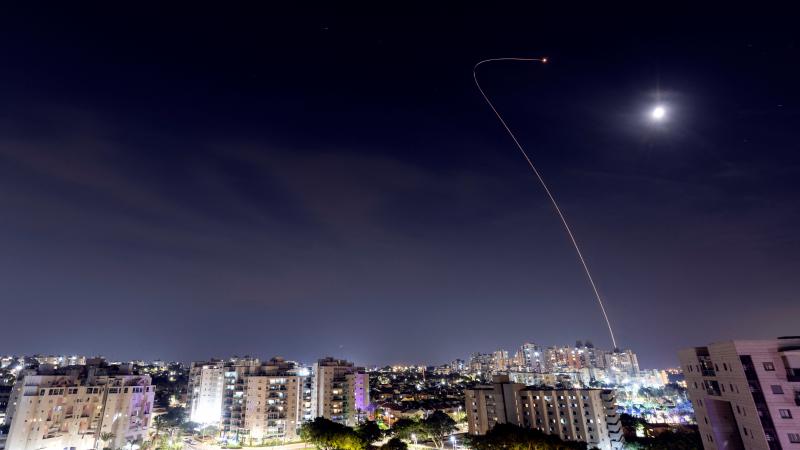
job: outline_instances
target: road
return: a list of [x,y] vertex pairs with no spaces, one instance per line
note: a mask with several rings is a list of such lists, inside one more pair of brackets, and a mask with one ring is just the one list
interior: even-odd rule
[[[269,450],[293,450],[314,449],[316,448],[312,445],[301,442],[282,445],[258,447],[249,447],[249,448]],[[205,444],[197,442],[190,444],[186,441],[184,441],[184,450],[220,450],[223,448],[218,445],[214,444]],[[409,444],[409,449],[412,450],[435,449],[437,448],[420,442],[419,445]],[[449,444],[445,446],[445,450],[452,449]],[[459,450],[463,449],[462,444],[459,444],[458,448]]]
[[[304,443],[294,443],[276,446],[254,447],[252,448],[260,448],[266,450],[291,450],[314,449],[314,445],[308,445]],[[219,450],[223,447],[215,444],[207,444],[196,442],[189,444],[188,442],[184,442],[184,449],[189,450]]]

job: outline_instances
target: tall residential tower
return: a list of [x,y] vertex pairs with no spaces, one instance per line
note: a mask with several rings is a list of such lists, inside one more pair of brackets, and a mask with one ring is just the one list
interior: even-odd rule
[[679,356],[705,449],[766,450],[800,448],[800,336],[756,341],[728,341],[682,350]]

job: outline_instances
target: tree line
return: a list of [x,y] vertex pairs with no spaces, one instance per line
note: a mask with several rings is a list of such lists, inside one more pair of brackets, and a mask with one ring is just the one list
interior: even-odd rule
[[[322,418],[317,418],[300,426],[300,437],[305,441],[316,446],[319,450],[364,450],[371,449],[394,450],[407,450],[406,442],[415,439],[419,441],[431,441],[436,448],[443,448],[447,439],[456,429],[456,422],[448,415],[440,411],[436,411],[422,420],[406,419],[398,420],[390,430],[384,431],[374,421],[368,421],[357,427],[353,428]],[[391,438],[380,446],[375,444],[387,438]]]

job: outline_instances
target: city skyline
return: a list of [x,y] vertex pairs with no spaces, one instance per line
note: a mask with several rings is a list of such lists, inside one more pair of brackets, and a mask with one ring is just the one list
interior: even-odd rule
[[[643,367],[676,367],[678,350],[701,343],[797,334],[798,303],[800,158],[795,137],[800,109],[800,46],[791,28],[750,17],[721,21],[670,13],[641,22],[520,10],[499,12],[432,10],[425,14],[303,12],[248,8],[116,12],[57,6],[47,15],[20,5],[4,17],[0,40],[5,70],[0,73],[0,280],[4,338],[0,354],[74,353],[124,359],[200,360],[237,354],[313,361],[324,354],[364,364],[441,363],[478,351],[511,350],[526,341],[554,345],[589,339],[599,348],[611,347],[600,310],[550,205],[473,85],[471,67],[480,60],[500,56],[548,57],[547,66],[485,66],[481,81],[553,187],[594,272],[620,347],[635,350]],[[665,104],[662,124],[648,120],[655,104]]]

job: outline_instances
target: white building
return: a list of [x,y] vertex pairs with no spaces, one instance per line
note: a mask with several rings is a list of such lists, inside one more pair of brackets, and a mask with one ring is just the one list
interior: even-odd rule
[[630,377],[635,377],[639,375],[640,370],[637,356],[633,351],[629,350],[620,351],[620,350],[604,353],[604,367],[607,373],[612,374],[621,374]]
[[356,425],[366,415],[369,402],[369,385],[368,376],[363,368],[355,367],[353,363],[328,357],[319,360],[313,365],[312,376],[311,409],[313,417],[323,417],[350,426]]
[[[133,375],[112,366],[89,366],[81,368],[70,368],[46,374],[40,374],[33,371],[23,372],[14,387],[9,400],[8,417],[10,427],[5,448],[9,450],[85,450],[105,447],[120,448],[133,441],[147,438],[155,390],[148,375]],[[105,432],[114,436],[107,441],[100,441]]]
[[298,428],[307,417],[310,397],[306,370],[277,357],[263,363],[259,359],[243,358],[224,361],[196,362],[192,364],[190,371],[189,393],[190,415],[194,421],[219,426],[223,438],[250,445],[276,441],[291,441],[297,438]]
[[534,343],[525,343],[521,346],[521,350],[523,358],[523,365],[526,371],[540,373],[545,372],[544,353],[542,347]]
[[728,341],[682,350],[679,355],[705,450],[724,449],[763,450],[800,448],[800,336],[758,341]]
[[192,363],[190,368],[188,389],[189,395],[190,421],[202,424],[219,424],[222,417],[222,407],[224,391],[224,364],[220,361],[210,361],[212,362]]

